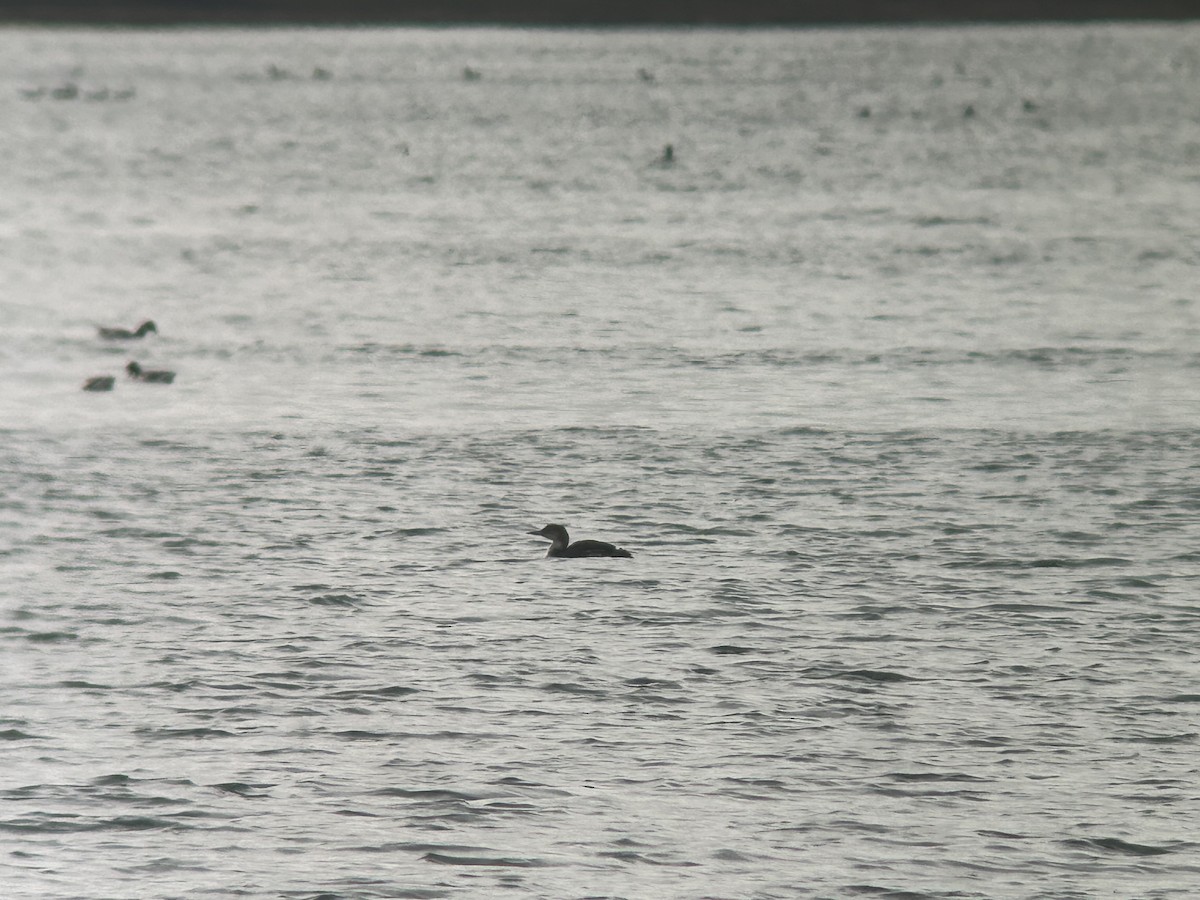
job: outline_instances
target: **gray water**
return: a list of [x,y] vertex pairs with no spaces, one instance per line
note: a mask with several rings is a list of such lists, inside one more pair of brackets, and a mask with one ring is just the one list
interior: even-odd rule
[[[1094,27],[780,31],[540,32],[498,30],[0,31],[0,744],[0,883],[7,898],[321,897],[754,898],[1190,898],[1198,895],[1200,452],[1200,27]],[[550,522],[630,548],[634,559],[551,560],[529,531]],[[136,343],[101,342],[96,325],[134,326],[147,317],[160,331]],[[124,379],[128,359],[179,373],[169,387]],[[81,392],[85,377],[117,375],[111,394]]]

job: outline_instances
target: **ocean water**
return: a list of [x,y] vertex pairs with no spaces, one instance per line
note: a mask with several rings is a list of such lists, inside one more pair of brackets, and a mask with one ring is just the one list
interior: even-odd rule
[[[1200,894],[1200,279],[1200,27],[1092,24],[1084,27],[642,31],[392,30],[0,31],[0,887],[5,898],[1191,898]],[[634,559],[549,560],[531,531],[550,521],[630,548]],[[139,342],[102,342],[95,329],[151,318],[160,330]],[[169,387],[124,379],[129,359],[179,373]],[[111,394],[80,391],[85,377],[117,375]]]

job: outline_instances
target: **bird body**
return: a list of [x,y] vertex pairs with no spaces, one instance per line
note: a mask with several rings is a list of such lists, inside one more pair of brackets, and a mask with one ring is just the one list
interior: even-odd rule
[[539,530],[528,533],[551,540],[551,544],[546,557],[570,558],[611,557],[632,558],[632,552],[606,542],[594,540],[584,540],[571,543],[566,527],[558,524],[548,524]]
[[101,392],[112,391],[115,380],[113,376],[94,376],[87,379],[83,385],[83,390],[93,392]]
[[136,361],[132,361],[126,365],[127,374],[133,379],[149,383],[171,384],[176,376],[173,371],[163,370],[144,370]]
[[150,320],[146,320],[139,325],[136,330],[132,330],[121,328],[98,327],[99,336],[106,340],[123,340],[140,339],[150,332],[157,332],[156,324]]

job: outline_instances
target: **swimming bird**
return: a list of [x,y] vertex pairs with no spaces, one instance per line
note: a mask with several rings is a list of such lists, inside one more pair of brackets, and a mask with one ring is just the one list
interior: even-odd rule
[[175,372],[166,370],[145,370],[135,361],[130,361],[125,368],[130,378],[144,382],[168,384],[172,383],[175,377]]
[[156,325],[152,320],[145,320],[133,331],[122,328],[98,327],[98,332],[100,337],[107,340],[121,340],[140,339],[150,332],[158,333]]
[[113,376],[94,376],[87,379],[84,383],[82,389],[86,391],[97,392],[101,392],[112,391],[115,380]]
[[587,557],[615,557],[632,558],[632,554],[627,550],[606,542],[591,540],[584,540],[570,543],[567,529],[559,524],[548,524],[540,530],[528,533],[548,539],[552,542],[546,557],[580,558]]

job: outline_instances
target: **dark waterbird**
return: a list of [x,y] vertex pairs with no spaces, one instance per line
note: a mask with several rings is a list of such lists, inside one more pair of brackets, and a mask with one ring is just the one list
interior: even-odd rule
[[106,340],[122,340],[141,339],[148,333],[153,332],[157,333],[157,328],[154,322],[150,320],[145,320],[134,331],[122,328],[98,327],[99,336]]
[[135,361],[131,361],[126,365],[126,370],[130,378],[149,383],[171,384],[175,377],[175,372],[166,370],[145,370]]
[[112,391],[115,380],[113,376],[94,376],[87,379],[84,383],[82,389],[86,391],[97,392],[101,392]]
[[631,552],[606,542],[591,540],[584,540],[570,543],[567,528],[558,524],[548,524],[541,529],[529,533],[551,540],[551,545],[547,553],[548,557],[576,558],[595,557],[615,557],[632,558]]

